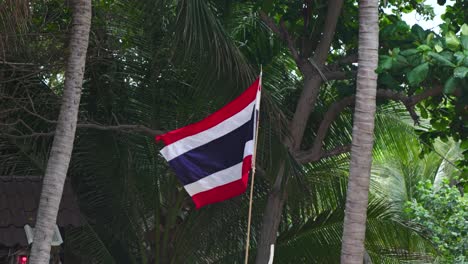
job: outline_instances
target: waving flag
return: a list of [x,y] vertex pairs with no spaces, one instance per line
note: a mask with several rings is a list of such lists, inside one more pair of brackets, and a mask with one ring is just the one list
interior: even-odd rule
[[256,129],[260,99],[261,81],[261,76],[242,94],[230,103],[201,121],[156,137],[157,141],[162,140],[166,145],[160,152],[167,161],[188,193],[192,198],[197,208],[228,199],[241,194],[246,190],[249,172],[252,167],[252,156],[254,152]]

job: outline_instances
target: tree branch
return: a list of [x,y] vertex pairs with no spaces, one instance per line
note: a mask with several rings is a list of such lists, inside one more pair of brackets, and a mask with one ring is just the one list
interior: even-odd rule
[[319,95],[323,77],[320,74],[320,69],[323,67],[329,52],[332,40],[335,33],[336,26],[343,3],[343,0],[328,0],[327,16],[325,20],[325,24],[320,42],[315,51],[313,59],[307,60],[307,67],[301,70],[304,77],[304,87],[298,100],[294,114],[290,124],[290,132],[292,140],[289,148],[295,151],[300,149],[307,122],[315,107],[316,102]]
[[[147,136],[154,137],[158,135],[164,134],[166,132],[159,130],[155,130],[142,125],[124,125],[108,126],[96,124],[85,123],[77,124],[77,128],[85,128],[98,130],[105,131],[112,131],[129,133],[131,132],[143,134]],[[48,136],[53,136],[55,133],[55,131],[48,132],[34,132],[30,134],[20,135],[8,134],[4,133],[0,133],[0,137],[6,137],[18,139],[27,138],[41,137]]]
[[273,19],[268,16],[265,12],[261,11],[259,11],[260,18],[268,28],[276,34],[282,41],[286,43],[289,50],[290,50],[291,54],[297,65],[301,70],[302,71],[305,64],[305,61],[303,60],[295,47],[293,38],[290,35],[288,31],[285,26],[284,21],[280,20],[280,26],[278,27]]
[[77,128],[87,128],[105,131],[129,132],[133,132],[142,134],[153,137],[157,135],[160,135],[165,133],[164,131],[152,129],[142,125],[124,125],[108,126],[96,124],[77,124]]
[[38,66],[37,64],[33,63],[28,63],[16,62],[12,62],[4,61],[1,57],[0,59],[0,64],[5,65],[22,66]]
[[[322,149],[324,140],[331,125],[346,107],[353,105],[355,101],[355,95],[351,95],[340,100],[332,104],[326,112],[317,132],[313,145],[308,151],[298,151],[295,156],[300,162],[304,163],[316,161],[325,156],[340,154],[350,150],[344,146],[332,150],[324,153]],[[418,103],[432,96],[439,95],[443,89],[442,85],[438,84],[434,88],[426,90],[419,94],[407,97],[404,93],[386,89],[381,89],[377,90],[377,98],[389,99],[399,101],[403,103],[417,125],[419,118],[413,107]]]
[[342,65],[348,65],[357,62],[358,56],[357,54],[350,54],[337,59],[335,63],[326,65],[324,68],[328,69],[331,71],[339,71]]
[[330,48],[331,43],[335,34],[336,27],[338,19],[342,9],[343,0],[332,0],[328,2],[328,8],[324,26],[323,31],[322,37],[314,53],[313,59],[317,65],[322,65],[327,58]]
[[330,157],[335,156],[349,152],[351,149],[351,144],[347,144],[349,145],[345,145],[339,146],[330,150],[325,151],[319,150],[321,151],[315,154],[312,154],[306,151],[299,152],[296,156],[296,160],[302,164],[306,164],[306,163],[319,161],[321,159]]
[[337,60],[336,64],[347,64],[356,63],[358,60],[358,55],[357,53],[353,53],[353,54],[346,55],[343,57]]
[[356,72],[354,71],[347,72],[341,71],[325,71],[323,72],[325,80],[323,81],[338,80],[345,80],[350,79],[355,76],[356,76]]

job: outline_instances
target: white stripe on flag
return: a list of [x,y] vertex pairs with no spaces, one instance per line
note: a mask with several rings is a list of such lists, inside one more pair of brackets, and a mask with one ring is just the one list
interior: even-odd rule
[[178,156],[198,147],[208,143],[231,132],[237,128],[248,122],[251,118],[255,100],[247,106],[242,110],[231,117],[227,119],[215,126],[211,128],[194,135],[186,137],[175,142],[163,148],[160,152],[168,162]]
[[[203,178],[195,182],[185,185],[184,187],[191,197],[192,196],[201,192],[206,191],[226,184],[242,179],[242,166],[243,162],[242,162],[223,170],[217,172]],[[243,158],[253,154],[253,139],[245,143],[244,153]]]

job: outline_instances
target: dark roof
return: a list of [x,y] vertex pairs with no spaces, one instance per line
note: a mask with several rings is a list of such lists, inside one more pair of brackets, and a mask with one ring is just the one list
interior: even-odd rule
[[[0,245],[9,246],[20,245],[24,246],[28,245],[24,229],[24,225],[28,224],[32,227],[34,227],[42,184],[42,178],[31,176],[0,176]],[[64,190],[59,210],[57,222],[59,227],[75,226],[74,227],[80,226],[82,222],[76,198],[72,190],[70,182],[67,180],[65,183]]]

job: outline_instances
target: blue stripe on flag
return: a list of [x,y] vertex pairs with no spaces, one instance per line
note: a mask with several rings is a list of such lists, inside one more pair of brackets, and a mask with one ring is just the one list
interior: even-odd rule
[[253,118],[243,125],[229,133],[206,144],[191,150],[169,161],[169,165],[172,167],[182,184],[186,185],[199,180],[214,173],[225,169],[240,163],[243,159],[245,143],[253,139]]

